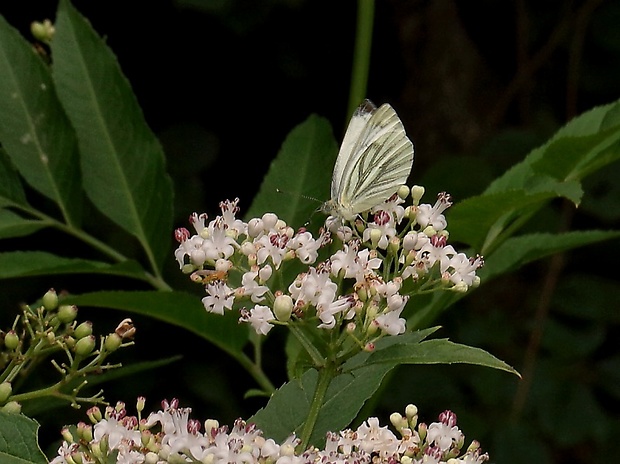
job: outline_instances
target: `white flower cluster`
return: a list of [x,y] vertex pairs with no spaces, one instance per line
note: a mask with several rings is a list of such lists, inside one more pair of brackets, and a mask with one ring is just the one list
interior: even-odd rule
[[[369,464],[375,462],[412,464],[436,464],[442,462],[453,464],[482,464],[490,458],[481,452],[478,442],[474,441],[461,455],[465,437],[456,425],[456,415],[448,410],[439,415],[439,421],[430,424],[418,423],[417,407],[408,405],[404,415],[393,413],[389,418],[399,434],[394,433],[385,426],[381,427],[377,418],[370,418],[354,431],[349,429],[335,433],[327,433],[325,449],[312,447],[306,450],[297,450],[300,441],[292,435],[280,444],[269,438],[265,438],[261,430],[239,419],[230,430],[213,419],[204,422],[204,432],[200,431],[203,424],[189,417],[191,408],[179,408],[177,400],[162,403],[162,410],[151,414],[145,419],[127,415],[124,404],[120,403],[114,408],[108,406],[104,416],[97,407],[89,409],[88,415],[94,425],[78,424],[76,428],[77,440],[68,428],[63,429],[63,442],[51,464],[108,463],[116,456],[115,462],[123,464],[199,463],[206,464]],[[144,406],[144,397],[138,400],[139,415]]]
[[[475,272],[483,264],[480,257],[470,258],[447,244],[447,223],[442,212],[451,205],[450,196],[442,192],[434,206],[419,203],[424,188],[414,187],[410,193],[414,203],[406,208],[402,205],[411,191],[404,185],[398,193],[349,224],[336,217],[329,216],[317,239],[304,228],[296,231],[271,212],[245,222],[236,217],[239,199],[220,203],[222,214],[207,223],[207,216],[194,213],[189,219],[197,233],[192,236],[186,228],[176,229],[175,235],[180,244],[174,254],[181,269],[205,286],[206,295],[202,301],[207,311],[222,315],[237,303],[241,310],[240,321],[250,323],[257,333],[265,335],[277,324],[286,324],[299,320],[315,320],[318,328],[331,329],[343,327],[363,341],[370,340],[374,333],[396,335],[405,332],[405,319],[400,316],[410,296],[417,291],[444,289],[465,291],[479,282]],[[295,261],[307,267],[291,280],[285,281],[283,270],[286,264]],[[325,258],[315,265],[323,248]]]

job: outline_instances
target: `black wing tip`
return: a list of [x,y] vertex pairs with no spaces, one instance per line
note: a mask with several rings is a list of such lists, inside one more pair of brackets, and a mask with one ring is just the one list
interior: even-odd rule
[[369,99],[364,99],[364,100],[357,108],[355,113],[359,115],[360,114],[370,114],[377,110],[377,106]]

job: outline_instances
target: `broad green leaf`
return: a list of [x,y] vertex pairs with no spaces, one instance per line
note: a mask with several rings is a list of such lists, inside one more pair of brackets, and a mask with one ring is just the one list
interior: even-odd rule
[[[329,431],[337,431],[347,427],[356,416],[366,400],[378,389],[384,377],[393,368],[382,363],[367,367],[362,367],[351,373],[338,375],[331,383],[310,441],[310,443],[318,446],[325,441],[325,433]],[[269,437],[281,442],[293,433],[299,434],[308,415],[317,382],[318,372],[312,368],[304,373],[300,379],[295,379],[285,384],[273,394],[267,405],[248,420],[254,423]]]
[[3,464],[45,464],[48,462],[45,456],[39,447],[37,441],[37,433],[39,426],[36,421],[32,420],[21,414],[11,414],[0,411],[0,462]]
[[115,275],[149,281],[143,269],[134,260],[112,265],[108,263],[82,259],[61,257],[44,251],[17,251],[0,253],[0,279],[55,274],[86,274],[84,273]]
[[0,207],[21,205],[22,206],[27,204],[26,197],[18,174],[5,151],[0,148]]
[[[315,445],[323,444],[326,431],[337,431],[349,426],[364,404],[379,388],[383,379],[392,369],[401,364],[466,363],[496,368],[512,373],[517,373],[511,367],[482,350],[450,342],[446,340],[423,340],[438,328],[432,328],[401,336],[384,338],[377,343],[375,352],[358,354],[343,366],[342,373],[336,376],[330,384],[314,430],[310,442]],[[256,413],[249,421],[254,422],[269,436],[277,440],[283,440],[292,433],[299,434],[308,415],[318,380],[318,372],[314,369],[309,369],[300,378],[290,381],[275,392],[266,406]]]
[[308,119],[293,129],[286,138],[276,158],[272,163],[259,191],[247,213],[246,218],[259,217],[266,212],[273,212],[293,227],[298,227],[306,223],[321,204],[309,198],[315,198],[321,201],[329,200],[331,173],[338,148],[328,120],[312,114]]
[[209,341],[232,355],[238,355],[248,339],[248,331],[246,326],[238,324],[238,317],[229,311],[225,316],[214,315],[206,312],[199,297],[181,292],[166,292],[146,291],[120,292],[96,292],[87,294],[70,296],[63,300],[63,303],[125,311],[148,316],[186,329]]
[[157,272],[168,253],[171,235],[172,195],[171,181],[165,171],[164,156],[161,146],[144,120],[142,112],[128,82],[122,73],[114,55],[86,21],[67,0],[61,0],[57,14],[56,31],[52,45],[54,65],[53,76],[60,99],[75,129],[79,142],[84,188],[95,206],[120,226],[138,239],[145,251],[153,268]]
[[615,102],[611,104],[595,108],[575,118],[558,131],[547,143],[531,152],[524,161],[516,165],[495,181],[488,187],[485,193],[495,193],[508,190],[526,188],[531,182],[533,177],[541,175],[549,175],[558,180],[574,179],[579,180],[593,171],[618,158],[620,154],[618,143],[620,139],[620,119],[617,114],[620,110],[620,102]]
[[46,226],[42,221],[26,219],[8,210],[0,209],[0,239],[25,236],[29,235]]
[[450,239],[457,242],[463,242],[471,246],[478,252],[489,253],[485,248],[495,240],[498,236],[517,219],[539,209],[547,200],[558,196],[560,189],[575,184],[556,184],[558,189],[535,193],[529,193],[523,190],[508,191],[482,195],[469,198],[459,203],[449,210],[448,216],[450,235]]
[[485,259],[485,266],[477,272],[483,283],[498,275],[507,273],[528,263],[556,253],[591,244],[620,237],[620,231],[574,231],[561,234],[551,234],[543,233],[531,234],[510,238],[499,247],[492,255]]
[[344,372],[348,372],[364,366],[375,353],[382,351],[398,344],[415,344],[419,343],[435,332],[440,329],[439,325],[421,330],[418,330],[397,336],[385,337],[376,342],[375,349],[372,353],[366,352],[361,352],[350,359],[343,365],[342,369]]
[[515,369],[481,349],[452,342],[446,339],[435,339],[414,343],[399,343],[372,354],[365,365],[386,364],[394,366],[402,364],[447,364],[460,363],[478,365],[497,369],[519,375]]
[[[58,101],[49,70],[27,41],[0,16],[0,109],[0,142],[21,174],[32,187],[55,202],[61,211],[66,222],[70,224],[79,223],[82,200],[77,148],[74,132]],[[7,187],[0,187],[1,191]]]

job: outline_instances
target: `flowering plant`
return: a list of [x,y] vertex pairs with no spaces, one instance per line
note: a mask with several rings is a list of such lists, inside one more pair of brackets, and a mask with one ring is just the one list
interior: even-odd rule
[[[329,462],[480,463],[488,459],[475,440],[467,448],[453,412],[446,411],[433,423],[420,422],[415,405],[389,416],[394,432],[380,426],[379,419],[360,412],[399,365],[468,363],[516,373],[514,369],[483,350],[432,336],[438,331],[435,318],[467,293],[497,276],[558,251],[617,237],[617,231],[516,234],[538,209],[559,197],[578,204],[584,194],[581,179],[620,157],[619,102],[599,107],[575,119],[477,196],[453,205],[449,195],[441,192],[436,201],[423,202],[424,188],[402,186],[394,196],[347,221],[333,217],[316,222],[311,201],[285,201],[278,188],[298,199],[306,195],[324,198],[329,188],[330,168],[333,164],[337,146],[328,121],[313,114],[290,132],[258,192],[242,216],[238,199],[221,201],[219,215],[191,214],[191,231],[180,227],[174,234],[179,248],[170,253],[173,218],[172,185],[165,167],[163,150],[147,124],[113,53],[68,0],[60,0],[55,22],[35,23],[36,49],[0,16],[0,238],[15,240],[20,246],[0,253],[1,279],[50,278],[77,293],[48,293],[41,301],[25,307],[11,327],[2,333],[0,359],[0,453],[25,462],[47,463],[37,441],[37,422],[64,405],[94,404],[87,414],[91,423],[63,428],[63,443],[49,451],[55,463],[112,462]],[[80,394],[103,379],[112,380],[151,370],[169,360],[118,368],[112,377],[107,359],[141,331],[127,320],[99,341],[73,317],[79,308],[103,308],[172,325],[218,348],[252,377],[245,394],[264,400],[255,414],[227,428],[212,418],[202,423],[189,417],[189,408],[173,399],[145,417],[145,399],[139,397],[136,416],[128,415],[123,402],[108,407],[100,392]],[[286,381],[275,384],[264,365],[266,338],[285,332]],[[196,285],[184,292],[175,272],[165,270],[173,261]],[[67,248],[52,246],[49,231],[71,240]],[[47,372],[29,367],[51,365],[55,376],[50,388]],[[448,240],[468,249],[467,255],[448,244]],[[450,229],[444,213],[449,206]]]

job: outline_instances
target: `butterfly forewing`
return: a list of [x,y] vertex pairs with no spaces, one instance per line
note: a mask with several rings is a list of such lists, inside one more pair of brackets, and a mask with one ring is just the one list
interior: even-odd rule
[[360,139],[365,131],[368,123],[373,113],[377,108],[371,101],[365,99],[365,102],[356,109],[349,123],[340,149],[333,172],[331,187],[331,196],[332,200],[338,200],[342,191],[342,185],[346,182],[345,169],[348,163],[353,156]]
[[348,128],[337,160],[332,183],[332,198],[339,206],[354,215],[369,209],[390,197],[400,185],[405,183],[412,167],[414,152],[413,145],[406,135],[403,125],[392,107],[386,104],[374,110],[365,103],[355,113]]

